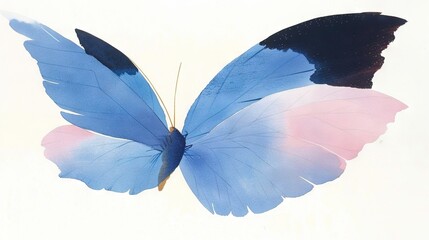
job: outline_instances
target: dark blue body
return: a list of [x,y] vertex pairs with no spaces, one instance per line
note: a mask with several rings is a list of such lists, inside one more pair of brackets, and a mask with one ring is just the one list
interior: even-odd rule
[[159,172],[158,179],[158,184],[168,177],[178,166],[181,160],[184,153],[185,147],[185,139],[183,135],[175,128],[171,128],[169,134],[166,138],[163,146],[162,159],[162,165]]

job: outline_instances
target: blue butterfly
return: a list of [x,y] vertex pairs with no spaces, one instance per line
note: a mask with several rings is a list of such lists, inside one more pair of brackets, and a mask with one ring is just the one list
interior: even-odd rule
[[212,213],[223,215],[245,216],[249,211],[260,213],[273,209],[287,197],[298,197],[310,191],[314,186],[336,179],[345,170],[346,160],[354,159],[365,144],[374,141],[385,132],[387,123],[393,122],[396,113],[406,108],[404,104],[384,94],[371,90],[373,74],[384,64],[381,53],[393,39],[395,30],[407,21],[400,18],[373,13],[361,13],[329,16],[313,19],[279,31],[252,47],[223,68],[202,91],[189,110],[182,132],[167,123],[165,114],[156,94],[142,71],[124,54],[104,41],[84,31],[75,29],[81,47],[41,23],[6,13],[11,27],[17,32],[29,38],[23,45],[37,62],[47,94],[62,109],[61,116],[73,125],[57,127],[44,138],[45,155],[61,169],[60,177],[81,180],[91,188],[136,194],[144,190],[157,187],[161,190],[169,177],[178,166],[192,191],[204,207]]

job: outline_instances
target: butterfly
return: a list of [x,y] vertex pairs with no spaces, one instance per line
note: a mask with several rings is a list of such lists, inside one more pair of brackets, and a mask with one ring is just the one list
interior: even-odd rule
[[37,62],[47,95],[61,108],[61,116],[73,125],[60,126],[46,135],[42,141],[46,157],[61,169],[60,177],[78,179],[91,188],[134,194],[156,187],[161,190],[171,174],[179,167],[189,187],[204,207],[213,214],[243,216],[249,212],[262,213],[278,206],[284,198],[301,196],[312,190],[314,186],[336,179],[344,172],[346,161],[356,157],[365,144],[372,142],[385,132],[387,123],[394,121],[396,113],[408,107],[396,99],[371,89],[373,75],[383,64],[381,53],[394,38],[394,32],[407,21],[401,18],[373,13],[359,13],[335,15],[313,19],[282,30],[261,41],[228,64],[205,87],[190,108],[182,132],[167,123],[165,114],[156,93],[144,73],[124,54],[106,42],[82,30],[75,29],[81,47],[43,24],[12,14],[4,14],[13,30],[29,38],[23,45]]

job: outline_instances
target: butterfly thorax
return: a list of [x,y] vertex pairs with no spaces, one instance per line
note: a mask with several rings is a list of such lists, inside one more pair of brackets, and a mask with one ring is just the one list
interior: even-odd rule
[[176,169],[180,162],[184,153],[185,147],[185,139],[183,135],[174,127],[170,127],[170,131],[168,135],[163,143],[162,160],[162,165],[158,177],[158,188],[161,192],[168,178],[172,172]]

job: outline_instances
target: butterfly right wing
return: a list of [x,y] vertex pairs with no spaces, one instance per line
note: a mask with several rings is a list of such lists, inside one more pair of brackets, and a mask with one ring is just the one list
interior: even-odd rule
[[[400,18],[373,13],[359,13],[328,16],[310,20],[285,29],[274,34],[254,46],[223,68],[206,87],[192,105],[186,118],[183,132],[187,137],[188,148],[180,165],[183,174],[192,191],[206,208],[213,213],[224,215],[231,213],[236,216],[245,215],[250,210],[256,213],[264,212],[277,206],[283,198],[300,196],[311,190],[315,184],[320,184],[337,178],[344,170],[345,160],[355,157],[365,144],[373,141],[385,130],[385,126],[404,105],[396,100],[370,90],[360,90],[354,88],[372,88],[372,76],[383,64],[381,53],[394,38],[394,31],[407,21]],[[374,113],[371,108],[379,110]],[[345,86],[340,88],[330,86]]]

